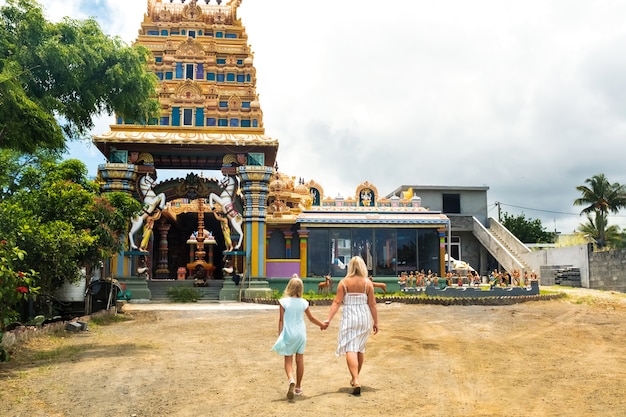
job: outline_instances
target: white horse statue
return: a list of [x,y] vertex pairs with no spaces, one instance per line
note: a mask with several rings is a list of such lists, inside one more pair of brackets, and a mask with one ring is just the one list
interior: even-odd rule
[[237,182],[234,176],[227,176],[220,184],[223,190],[219,196],[213,192],[209,196],[209,204],[212,209],[214,209],[216,203],[220,205],[225,214],[228,218],[233,228],[239,236],[238,243],[233,247],[238,250],[241,246],[243,238],[243,234],[242,227],[243,219],[242,215],[238,212],[236,210],[233,203],[237,187]]
[[[138,249],[133,236],[143,227],[144,223],[147,218],[160,215],[160,211],[164,209],[166,205],[166,197],[164,193],[156,194],[152,188],[155,180],[151,175],[144,175],[139,182],[140,193],[143,197],[142,211],[133,216],[131,220],[131,227],[129,233],[130,248],[134,251]],[[152,231],[150,226],[142,238],[142,243],[146,240],[146,235]],[[142,244],[141,251],[147,251],[143,244]],[[155,213],[158,208],[159,212]]]

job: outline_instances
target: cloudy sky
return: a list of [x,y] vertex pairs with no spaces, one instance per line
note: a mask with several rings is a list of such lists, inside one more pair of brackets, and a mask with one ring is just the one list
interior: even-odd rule
[[[611,182],[626,183],[624,160],[626,156],[626,48],[626,2],[618,0],[529,0],[523,1],[477,0],[402,1],[342,0],[334,1],[244,0],[239,12],[253,49],[266,134],[280,140],[278,163],[281,172],[321,183],[327,196],[350,195],[363,180],[373,183],[384,196],[403,184],[487,186],[490,215],[497,218],[496,201],[505,212],[540,219],[548,230],[571,233],[584,219],[572,202],[580,196],[575,187],[593,175],[604,172]],[[148,0],[46,0],[42,2],[51,20],[67,15],[77,18],[95,16],[107,34],[120,36],[129,43],[135,40]],[[70,156],[82,158],[94,174],[104,159],[95,148],[74,145]],[[106,131],[112,118],[100,119],[95,133]],[[612,218],[612,222],[626,229],[626,212]]]

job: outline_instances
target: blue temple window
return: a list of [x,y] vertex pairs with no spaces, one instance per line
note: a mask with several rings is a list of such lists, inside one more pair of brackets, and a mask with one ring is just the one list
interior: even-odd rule
[[217,74],[217,82],[223,83],[225,78],[224,74]]
[[245,81],[245,76],[242,74],[238,74],[237,77],[237,82],[240,83],[244,83]]
[[158,123],[162,126],[169,126],[169,117],[167,116],[162,116],[160,119],[160,123]]
[[202,63],[198,63],[196,69],[196,79],[202,80],[203,78],[204,80],[204,67]]
[[216,126],[217,122],[216,118],[215,118],[210,117],[206,118],[206,126]]
[[208,72],[207,71],[206,76],[207,81],[214,81],[216,80],[216,76],[214,72]]
[[219,103],[219,107],[222,108],[228,108],[228,102],[226,101],[220,101]]
[[161,63],[162,61],[163,60],[161,56],[157,56],[156,58],[155,56],[155,62],[157,63]]
[[183,125],[186,126],[192,126],[193,124],[193,109],[183,109]]
[[248,119],[242,119],[241,122],[241,127],[246,128],[247,128],[251,127],[251,121]]
[[258,127],[258,120],[256,119],[254,119],[252,123],[252,124],[254,128]]
[[119,125],[123,124],[123,118],[121,117],[117,117],[117,124]]
[[245,109],[249,109],[250,107],[250,102],[248,101],[242,101],[241,107]]
[[180,32],[178,31],[172,31],[171,30],[170,35],[180,35]]
[[186,35],[186,29],[182,29],[181,32],[182,35]]
[[158,30],[148,30],[147,33],[148,36],[159,36],[159,34]]
[[247,83],[251,82],[251,76],[252,75],[248,74],[246,76],[246,82],[249,82]]
[[224,33],[220,31],[216,32],[215,33],[215,37],[218,38],[222,38],[224,37]]
[[161,31],[161,36],[168,36],[168,30],[164,29],[162,30]]
[[172,110],[172,126],[180,126],[180,108],[176,107],[173,107]]
[[243,65],[243,61],[242,59],[238,59],[237,61],[237,65]]
[[209,32],[205,32],[204,35],[205,36],[213,37],[213,32],[211,31],[207,31]]
[[192,38],[196,38],[196,31],[194,30],[189,30],[188,32],[188,36]]
[[182,63],[178,62],[180,63],[176,63],[175,69],[176,73],[176,79],[182,79],[183,77],[183,67]]
[[172,80],[173,78],[173,72],[169,71],[165,73],[165,79],[168,80]]
[[198,30],[198,34],[199,36],[203,36],[203,31],[202,30]]
[[239,119],[235,118],[231,118],[230,121],[230,127],[239,127]]
[[235,80],[235,74],[233,73],[230,73],[226,74],[226,81],[229,82],[234,82]]
[[185,79],[194,79],[194,64],[186,64],[185,67]]
[[228,125],[228,119],[218,119],[218,126],[223,127],[227,127]]
[[200,107],[198,108],[196,108],[196,116],[195,125],[198,126],[204,126],[204,108]]
[[226,63],[226,59],[224,58],[217,58],[216,63],[219,65],[225,65]]
[[162,81],[164,78],[164,73],[162,72],[156,72],[156,75],[159,79],[160,80]]
[[238,36],[234,33],[226,33],[225,37],[229,39],[236,39],[237,37]]

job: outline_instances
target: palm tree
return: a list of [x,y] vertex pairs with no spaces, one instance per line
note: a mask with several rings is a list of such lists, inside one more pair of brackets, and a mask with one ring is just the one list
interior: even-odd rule
[[[576,189],[582,193],[582,196],[574,201],[574,205],[585,206],[580,214],[585,214],[589,220],[589,224],[583,225],[588,231],[589,226],[595,227],[596,231],[592,236],[597,236],[596,241],[598,247],[601,248],[605,246],[607,242],[607,220],[609,212],[615,214],[622,208],[626,207],[626,187],[618,183],[611,184],[604,174],[597,174],[592,177],[585,180],[586,185],[577,186]],[[590,214],[595,214],[595,222],[591,221]]]
[[[614,248],[619,247],[623,239],[619,226],[613,225],[604,228],[604,237],[600,237],[600,231],[602,227],[599,228],[593,218],[589,215],[587,215],[587,222],[578,226],[578,231],[593,240],[596,245],[604,238],[604,245]],[[604,220],[604,224],[606,225],[606,220]]]

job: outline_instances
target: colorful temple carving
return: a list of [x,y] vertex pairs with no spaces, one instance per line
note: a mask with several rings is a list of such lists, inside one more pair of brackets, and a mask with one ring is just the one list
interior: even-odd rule
[[[276,164],[279,141],[265,134],[263,115],[256,90],[256,73],[246,31],[237,13],[242,0],[218,1],[150,0],[136,42],[150,50],[153,58],[149,68],[158,78],[157,92],[161,110],[159,117],[146,123],[118,118],[109,131],[94,136],[93,142],[109,161],[98,168],[103,191],[127,191],[143,203],[143,210],[132,219],[127,251],[109,266],[112,276],[133,276],[139,255],[149,258],[149,280],[187,279],[201,273],[206,280],[223,279],[234,270],[253,280],[291,276],[292,272],[305,276],[340,275],[350,255],[361,254],[367,261],[373,274],[392,276],[407,268],[443,270],[443,241],[450,222],[445,215],[422,208],[418,196],[406,195],[389,199],[379,197],[375,185],[365,182],[358,186],[353,197],[333,199],[325,196],[321,184],[279,173]],[[186,177],[157,181],[159,169],[182,169],[191,171]],[[206,178],[193,174],[194,170],[221,171],[223,178]]]

